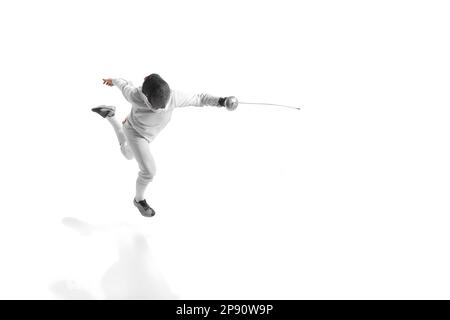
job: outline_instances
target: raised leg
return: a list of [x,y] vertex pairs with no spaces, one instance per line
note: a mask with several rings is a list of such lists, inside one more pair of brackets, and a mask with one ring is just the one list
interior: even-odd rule
[[109,121],[113,128],[115,132],[120,145],[121,152],[125,158],[129,160],[133,159],[134,156],[132,150],[129,145],[126,135],[124,133],[122,125],[119,123],[115,116],[109,116],[105,118]]
[[121,125],[117,120],[115,116],[115,107],[113,106],[102,105],[91,109],[92,111],[107,119],[112,126],[114,130],[120,145],[121,152],[125,158],[129,160],[133,159],[133,154],[129,146],[128,147],[128,142]]

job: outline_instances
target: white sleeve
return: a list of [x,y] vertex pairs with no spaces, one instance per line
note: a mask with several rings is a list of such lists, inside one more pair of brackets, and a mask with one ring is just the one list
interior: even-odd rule
[[198,106],[198,107],[205,106],[219,106],[219,98],[205,93],[195,94],[189,94],[179,91],[173,90],[173,95],[175,103],[175,107]]
[[113,85],[117,87],[121,90],[123,95],[127,101],[131,102],[131,96],[137,89],[138,88],[134,87],[132,83],[120,78],[117,78],[112,80]]

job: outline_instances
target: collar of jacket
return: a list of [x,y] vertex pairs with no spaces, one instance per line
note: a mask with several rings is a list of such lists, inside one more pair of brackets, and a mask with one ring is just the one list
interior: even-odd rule
[[145,94],[143,94],[142,89],[142,87],[140,87],[139,90],[140,95],[145,104],[152,112],[159,113],[163,112],[167,110],[167,103],[166,106],[163,108],[159,108],[157,109],[153,108],[151,104],[148,100]]

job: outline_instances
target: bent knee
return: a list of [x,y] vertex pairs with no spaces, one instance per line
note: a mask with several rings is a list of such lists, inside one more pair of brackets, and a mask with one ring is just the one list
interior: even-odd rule
[[144,169],[139,172],[139,176],[142,177],[140,178],[146,181],[152,181],[154,177],[156,172],[153,170]]
[[132,160],[134,157],[134,155],[131,149],[127,144],[122,144],[120,148],[123,155],[127,160]]

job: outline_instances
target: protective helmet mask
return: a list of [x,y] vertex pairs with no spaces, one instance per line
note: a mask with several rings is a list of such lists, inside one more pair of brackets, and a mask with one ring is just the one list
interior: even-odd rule
[[156,113],[160,113],[166,111],[168,107],[168,101],[170,97],[171,91],[169,86],[165,80],[161,78],[158,74],[151,74],[145,78],[144,82],[141,88],[141,95],[147,107],[151,110]]

